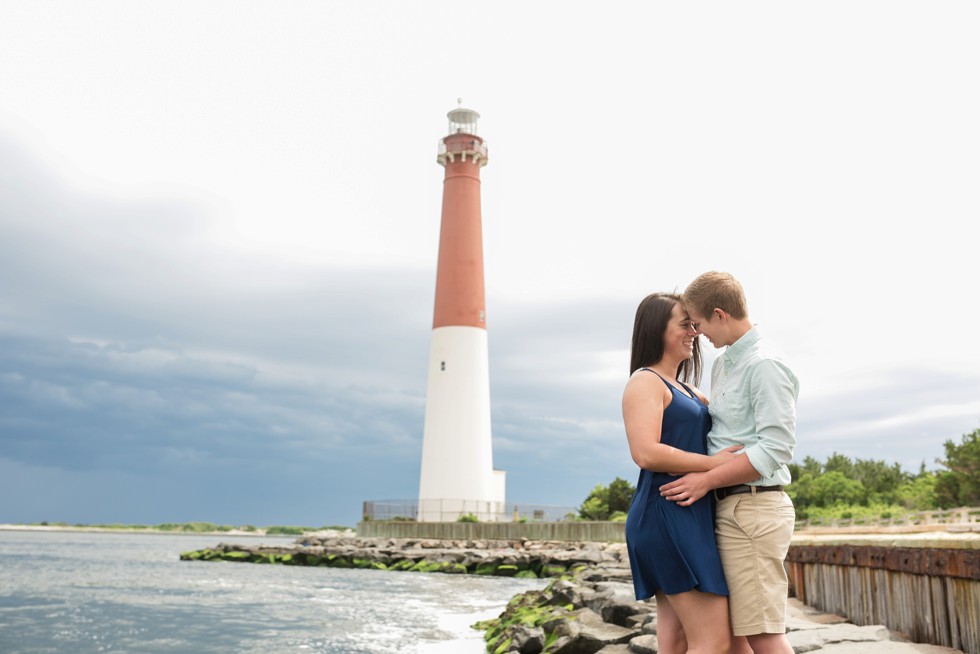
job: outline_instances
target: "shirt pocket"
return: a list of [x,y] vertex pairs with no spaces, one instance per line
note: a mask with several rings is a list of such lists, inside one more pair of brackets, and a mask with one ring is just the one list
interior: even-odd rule
[[747,418],[749,405],[746,395],[741,388],[734,387],[725,389],[712,399],[710,406],[710,411],[713,421],[719,422],[729,430],[735,431],[745,424]]

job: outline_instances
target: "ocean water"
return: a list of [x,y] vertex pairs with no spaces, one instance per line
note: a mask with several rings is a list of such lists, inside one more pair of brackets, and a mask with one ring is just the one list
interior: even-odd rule
[[433,654],[475,654],[486,651],[481,632],[469,628],[475,621],[498,615],[512,596],[529,589],[545,587],[547,581],[437,574],[297,567],[220,562],[179,561],[180,552],[216,546],[219,542],[289,544],[293,538],[17,531],[0,531],[0,650],[3,654],[176,653],[266,654],[295,653],[363,654],[402,653]]

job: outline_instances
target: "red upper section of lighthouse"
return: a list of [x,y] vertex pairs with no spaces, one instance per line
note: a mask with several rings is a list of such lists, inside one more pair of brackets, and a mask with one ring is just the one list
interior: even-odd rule
[[[470,130],[451,133],[441,141],[438,159],[445,168],[445,173],[433,328],[448,326],[468,326],[486,328],[486,320],[483,261],[480,169],[487,162],[487,150],[482,138],[475,135],[475,118]],[[454,114],[462,110],[456,110],[450,114],[452,130]]]

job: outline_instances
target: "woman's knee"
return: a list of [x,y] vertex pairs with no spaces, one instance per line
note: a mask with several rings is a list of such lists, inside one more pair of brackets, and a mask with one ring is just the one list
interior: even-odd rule
[[686,635],[678,623],[677,628],[662,629],[658,624],[657,637],[658,654],[683,654],[689,651]]

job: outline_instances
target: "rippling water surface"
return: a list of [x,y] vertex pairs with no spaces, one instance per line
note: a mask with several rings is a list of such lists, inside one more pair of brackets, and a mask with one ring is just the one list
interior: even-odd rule
[[477,620],[498,615],[512,596],[530,588],[544,588],[546,581],[435,574],[297,567],[220,562],[181,562],[179,553],[214,546],[219,542],[289,544],[293,538],[12,531],[0,531],[0,653],[13,654],[124,652],[144,654],[177,652],[254,654],[305,653],[353,654],[372,653],[464,654],[484,652],[482,634],[468,627]]

